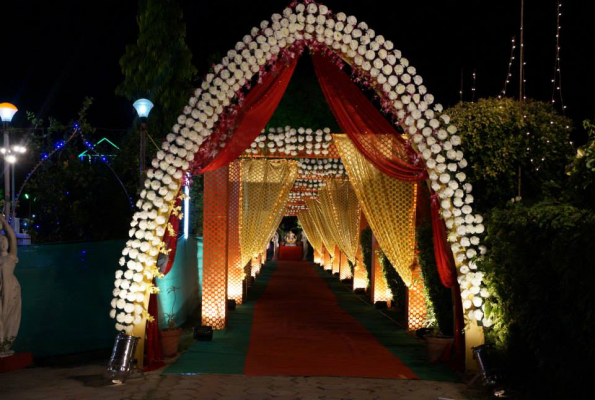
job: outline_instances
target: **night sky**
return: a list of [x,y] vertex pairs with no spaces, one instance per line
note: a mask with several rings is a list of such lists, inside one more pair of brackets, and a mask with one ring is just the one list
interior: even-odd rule
[[[115,95],[113,91],[122,78],[118,62],[127,44],[135,41],[138,32],[135,19],[137,2],[133,0],[116,1],[56,1],[50,2],[20,1],[3,4],[2,28],[4,41],[2,46],[0,100],[14,103],[21,111],[15,116],[14,125],[26,127],[25,110],[32,111],[45,118],[52,116],[64,121],[74,118],[85,95],[96,99],[88,117],[94,126],[126,130],[132,123],[135,114],[128,101]],[[351,1],[329,0],[324,3],[332,10],[354,15],[394,43],[418,70],[429,90],[446,107],[458,103],[462,72],[465,101],[471,100],[471,79],[474,69],[477,74],[476,97],[496,96],[502,89],[507,71],[512,36],[519,33],[520,0],[392,1]],[[214,53],[224,54],[252,28],[290,3],[286,0],[250,1],[180,1],[187,25],[187,42],[194,55],[194,63],[202,76],[208,69],[208,57]],[[594,49],[595,29],[593,18],[595,7],[592,1],[565,0],[563,4],[561,47],[562,89],[569,116],[579,125],[584,118],[595,118],[595,104],[589,92],[595,89]],[[526,72],[528,97],[546,101],[551,99],[555,52],[556,0],[526,0]],[[518,65],[516,63],[508,95],[518,94]]]

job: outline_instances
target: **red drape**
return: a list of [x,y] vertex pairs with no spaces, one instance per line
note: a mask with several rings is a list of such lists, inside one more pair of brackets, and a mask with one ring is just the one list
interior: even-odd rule
[[236,120],[232,136],[211,162],[209,162],[200,172],[213,171],[234,161],[248,148],[270,120],[280,101],[290,81],[298,61],[297,57],[288,62],[283,59],[278,62],[275,70],[270,71],[263,81],[252,88],[245,98]]
[[446,229],[442,220],[440,219],[438,198],[436,194],[432,194],[431,209],[431,214],[434,244],[434,250],[436,262],[441,282],[446,288],[451,288],[457,284],[457,274],[453,256],[451,251],[447,244]]
[[437,195],[434,192],[431,196],[431,215],[435,258],[441,282],[446,287],[452,289],[453,297],[453,303],[455,318],[454,336],[455,350],[455,363],[454,367],[458,370],[464,370],[465,357],[464,334],[464,319],[460,289],[457,279],[457,270],[452,252],[447,242],[446,229],[444,221],[440,219],[439,210],[439,204]]
[[[151,371],[163,367],[165,364],[163,360],[163,355],[161,345],[159,339],[158,307],[157,302],[156,294],[151,294],[149,302],[148,311],[154,318],[154,322],[147,322],[146,327],[146,344],[144,349],[145,355],[145,362],[143,368],[144,371]],[[153,284],[155,284],[155,279],[153,279]]]
[[408,161],[413,153],[391,123],[388,122],[345,72],[341,70],[328,58],[314,53],[312,58],[319,83],[331,110],[342,130],[346,133],[357,148],[374,166],[387,175],[403,181],[419,181],[427,178],[427,173],[425,167],[412,165]]
[[[149,314],[155,318],[154,322],[147,322],[146,329],[146,335],[145,356],[146,362],[143,370],[150,371],[164,366],[163,357],[159,335],[158,308],[156,294],[151,294],[149,302]],[[172,213],[168,221],[168,226],[170,223],[174,231],[170,232],[167,228],[163,240],[166,249],[171,251],[167,254],[160,254],[157,263],[158,267],[163,274],[167,275],[173,265],[177,248],[178,236],[180,222],[180,218]],[[179,207],[181,204],[181,200],[178,196],[173,207]],[[155,285],[155,278],[152,283]]]

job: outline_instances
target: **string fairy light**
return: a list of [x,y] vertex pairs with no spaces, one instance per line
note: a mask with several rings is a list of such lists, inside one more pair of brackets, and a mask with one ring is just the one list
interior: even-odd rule
[[551,102],[555,107],[556,101],[556,96],[559,100],[559,104],[563,114],[565,115],[566,106],[564,104],[562,93],[562,81],[561,77],[560,56],[560,52],[561,48],[560,43],[561,25],[561,21],[562,11],[561,13],[562,3],[558,1],[556,11],[556,44],[555,59],[553,77],[551,81],[552,85],[552,95]]
[[507,89],[510,82],[510,80],[512,76],[512,66],[514,62],[515,58],[516,41],[515,36],[513,36],[511,42],[511,48],[510,55],[506,77],[503,88],[499,95],[498,96],[499,99],[506,97]]
[[477,76],[475,68],[472,75],[472,79],[471,96],[471,103],[474,103],[476,90],[476,84]]

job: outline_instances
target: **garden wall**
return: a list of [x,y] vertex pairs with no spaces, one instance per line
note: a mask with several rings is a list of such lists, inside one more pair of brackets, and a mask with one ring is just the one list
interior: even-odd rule
[[[30,351],[36,358],[93,351],[112,347],[115,335],[114,320],[109,318],[110,305],[115,272],[119,267],[118,261],[125,241],[99,241],[101,242],[46,244],[19,247],[19,261],[15,273],[21,285],[23,310],[20,330],[14,348],[17,352]],[[176,304],[177,321],[181,323],[198,304],[198,258],[202,259],[202,240],[192,239],[179,241],[179,255],[170,273],[161,283],[163,302],[168,302],[164,289],[174,284],[181,287]]]

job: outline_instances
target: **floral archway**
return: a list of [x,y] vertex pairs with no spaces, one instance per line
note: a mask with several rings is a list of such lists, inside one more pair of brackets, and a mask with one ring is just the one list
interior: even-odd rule
[[[294,2],[280,14],[274,14],[241,39],[213,69],[193,95],[153,160],[131,224],[130,239],[123,250],[113,292],[111,317],[116,319],[116,330],[143,337],[146,321],[151,318],[148,311],[150,294],[158,291],[153,279],[167,273],[173,260],[168,254],[175,249],[183,187],[189,175],[213,171],[237,159],[254,141],[271,117],[289,82],[298,58],[306,48],[312,53],[319,80],[331,109],[337,118],[342,113],[350,116],[350,124],[341,126],[363,155],[385,174],[407,181],[427,181],[432,190],[433,216],[436,222],[434,232],[437,238],[447,238],[450,248],[438,239],[437,261],[444,285],[458,281],[465,315],[469,321],[479,321],[487,326],[492,322],[484,317],[483,299],[489,295],[482,282],[483,274],[477,271],[476,259],[486,252],[478,236],[483,232],[482,217],[473,213],[471,187],[463,170],[466,165],[456,128],[428,91],[416,70],[394,45],[355,17],[332,12],[324,5],[306,0],[303,4]],[[349,75],[334,73],[345,67],[351,70],[350,80],[376,93],[385,119],[372,126],[362,113],[353,116],[347,104],[339,100],[343,97],[341,80]],[[450,250],[455,258],[456,268],[446,257]]]

